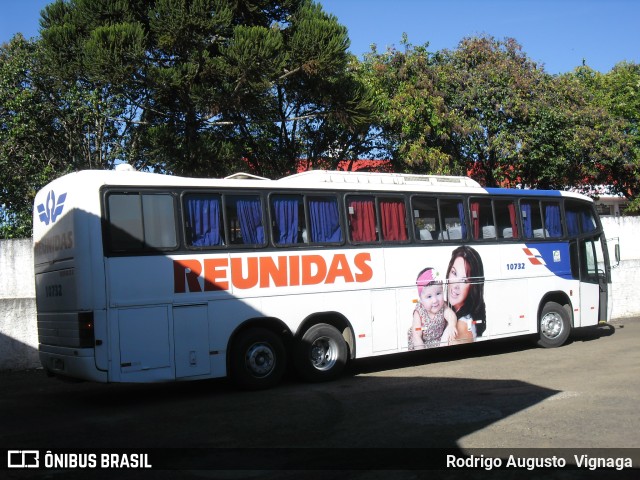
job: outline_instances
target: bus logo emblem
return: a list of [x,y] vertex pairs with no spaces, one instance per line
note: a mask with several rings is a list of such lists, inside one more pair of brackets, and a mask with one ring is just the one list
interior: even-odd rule
[[542,256],[538,250],[534,248],[523,248],[524,253],[528,256],[529,261],[534,265],[546,265],[546,263],[542,257]]
[[40,221],[45,223],[45,225],[49,225],[49,223],[54,223],[60,214],[61,215],[64,207],[64,203],[66,199],[67,193],[61,194],[56,201],[56,196],[53,190],[48,193],[46,203],[37,205],[38,214],[39,214]]

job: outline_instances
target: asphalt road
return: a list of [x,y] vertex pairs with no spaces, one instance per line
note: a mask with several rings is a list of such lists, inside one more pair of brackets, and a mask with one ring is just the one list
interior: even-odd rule
[[[445,468],[433,477],[430,462],[441,463],[448,452],[464,459],[475,454],[506,459],[511,451],[521,456],[585,455],[598,458],[604,455],[633,457],[635,469],[640,465],[640,317],[576,331],[570,343],[558,349],[539,349],[528,339],[511,339],[363,360],[351,363],[348,373],[334,383],[307,384],[290,379],[275,389],[259,392],[238,392],[224,380],[144,385],[69,383],[46,377],[42,371],[0,372],[0,444],[3,449],[38,449],[43,452],[130,451],[151,451],[154,471],[119,471],[117,478],[141,478],[145,472],[152,478],[336,478],[454,478],[462,473],[467,479],[486,473],[486,469]],[[555,469],[493,470],[491,478],[525,478],[522,473],[553,478],[639,478],[640,470]],[[114,471],[54,469],[27,472],[38,478],[115,478]],[[160,470],[156,467],[166,464],[192,471]],[[223,457],[228,469],[208,468]],[[24,478],[25,472],[11,468],[9,477]],[[326,460],[327,470],[319,470]]]

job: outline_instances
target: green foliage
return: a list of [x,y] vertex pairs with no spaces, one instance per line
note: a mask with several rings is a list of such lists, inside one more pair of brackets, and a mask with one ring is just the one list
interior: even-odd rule
[[[601,155],[611,167],[606,171],[609,176],[607,184],[611,185],[619,192],[630,198],[637,198],[640,190],[640,65],[623,61],[606,74],[597,73],[587,67],[577,68],[573,75],[588,91],[591,96],[591,103],[606,113],[610,128],[606,130],[600,124],[594,129],[597,135],[594,139],[594,145],[604,151]],[[636,201],[630,204],[629,212],[640,212],[640,204]]]
[[[348,39],[346,29],[318,5],[308,0],[288,0],[280,2],[221,0],[159,0],[153,3],[130,0],[108,1],[71,0],[67,3],[58,2],[47,8],[43,17],[42,41],[65,81],[91,88],[102,87],[103,102],[123,109],[110,117],[118,120],[118,128],[127,135],[119,157],[139,167],[162,172],[204,176],[223,175],[241,165],[263,175],[280,175],[293,171],[309,137],[323,130],[335,132],[336,121],[349,130],[356,121],[363,121],[368,116],[368,107],[356,84],[357,80],[346,71]],[[344,91],[357,93],[345,98]]]
[[463,38],[457,49],[430,53],[427,46],[413,47],[404,37],[404,52],[392,49],[380,54],[374,49],[366,56],[359,72],[376,96],[376,123],[384,139],[384,148],[398,169],[415,172],[471,175],[487,186],[513,186],[522,184],[536,188],[575,188],[587,190],[591,185],[606,185],[630,197],[638,195],[638,119],[640,108],[638,65],[622,63],[606,75],[598,74],[584,66],[570,75],[551,76],[529,59],[514,39],[496,40],[491,37]]
[[487,186],[513,185],[518,177],[518,167],[523,161],[523,149],[530,120],[531,111],[540,96],[540,87],[544,78],[544,72],[522,52],[519,44],[512,39],[498,41],[491,37],[465,38],[455,51],[444,51],[439,55],[437,68],[441,82],[445,104],[455,113],[458,126],[457,133],[452,139],[452,151],[455,159]]
[[[318,162],[338,152],[355,156],[372,147],[368,138],[371,101],[368,91],[348,67],[351,58],[347,53],[349,42],[346,29],[311,0],[158,0],[152,3],[139,0],[57,0],[42,10],[40,39],[31,46],[39,55],[15,57],[12,61],[30,62],[23,70],[25,78],[14,81],[20,96],[6,88],[1,94],[16,97],[40,94],[34,108],[13,107],[5,114],[12,118],[6,129],[8,137],[19,136],[22,116],[28,117],[33,126],[23,138],[33,152],[13,161],[23,169],[28,163],[37,172],[45,172],[41,183],[67,171],[88,168],[111,168],[117,161],[126,161],[139,168],[161,172],[200,176],[221,176],[247,168],[261,175],[278,176],[295,171],[300,157],[307,152]],[[4,202],[9,217],[19,223],[17,204]],[[42,156],[48,153],[50,169],[42,169],[42,160],[32,161],[33,154]],[[57,148],[42,148],[37,139],[55,144]],[[31,204],[23,200],[19,208],[27,212]],[[8,163],[9,152],[1,160]]]
[[387,153],[393,160],[398,169],[417,172],[448,174],[455,173],[447,147],[447,143],[455,126],[440,94],[433,55],[427,51],[428,45],[416,47],[407,44],[404,52],[392,49],[380,54],[375,49],[366,55],[362,71],[367,83],[377,98],[377,114],[376,121],[381,131]]
[[404,35],[401,48],[378,52],[374,47],[361,62],[347,52],[349,40],[346,28],[311,0],[57,0],[42,10],[40,39],[30,42],[18,35],[0,49],[0,237],[30,235],[32,201],[36,191],[53,178],[70,171],[89,168],[112,168],[116,162],[127,161],[140,169],[196,176],[222,176],[244,169],[271,178],[295,172],[302,157],[312,168],[335,168],[340,161],[367,158],[390,158],[396,170],[417,173],[470,174],[487,186],[524,184],[537,188],[559,188],[607,185],[627,196],[638,210],[640,147],[640,65],[623,62],[604,75],[583,66],[566,75],[551,76],[525,55],[517,41],[483,36],[463,39],[456,49],[430,52],[428,45],[412,46]]
[[66,150],[63,127],[46,86],[41,83],[43,77],[38,60],[41,53],[38,45],[24,39],[21,35],[17,35],[8,43],[0,46],[0,238],[10,238],[28,236],[31,232],[31,211],[36,192],[47,183],[53,174],[63,173],[69,169],[61,159]]

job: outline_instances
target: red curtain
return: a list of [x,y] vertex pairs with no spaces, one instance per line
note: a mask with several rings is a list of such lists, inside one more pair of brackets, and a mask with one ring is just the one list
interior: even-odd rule
[[382,236],[383,240],[392,241],[407,241],[406,212],[404,200],[393,200],[380,200],[380,206],[381,218]]
[[376,241],[376,234],[375,227],[376,223],[375,216],[374,199],[353,199],[349,200],[350,222],[351,238],[353,242],[372,242]]
[[516,216],[516,212],[515,205],[511,202],[508,206],[508,208],[510,220],[512,231],[512,238],[516,239],[519,238],[517,223]]
[[471,202],[470,206],[471,214],[472,231],[473,239],[480,239],[480,206],[479,202]]

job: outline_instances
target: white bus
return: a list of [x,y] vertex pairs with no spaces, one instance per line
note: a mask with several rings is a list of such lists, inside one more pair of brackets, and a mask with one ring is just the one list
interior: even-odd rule
[[591,199],[570,192],[483,188],[467,177],[312,171],[273,181],[241,174],[224,179],[194,179],[131,171],[80,171],[54,180],[37,194],[34,207],[34,248],[40,360],[50,374],[102,382],[146,382],[230,377],[238,386],[255,389],[274,386],[290,365],[307,381],[334,379],[350,359],[534,333],[540,345],[553,348],[565,342],[572,328],[590,326],[608,318],[610,268],[604,233]]

